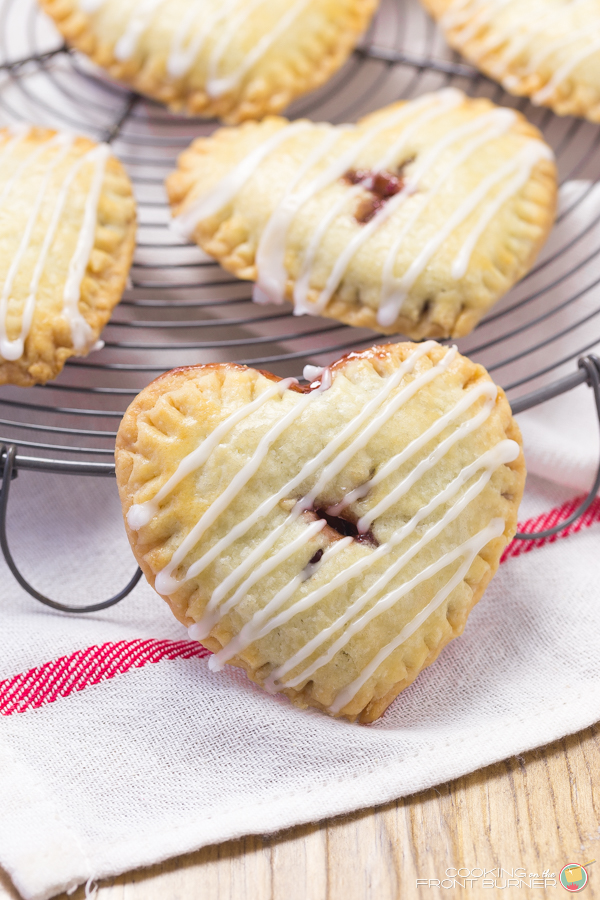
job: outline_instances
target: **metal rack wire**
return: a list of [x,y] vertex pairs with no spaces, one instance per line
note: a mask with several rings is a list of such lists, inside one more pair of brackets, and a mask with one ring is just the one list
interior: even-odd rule
[[[231,360],[267,368],[279,375],[300,375],[306,363],[325,365],[349,349],[365,347],[378,340],[378,335],[321,318],[295,318],[290,308],[252,305],[248,283],[239,282],[192,245],[181,243],[168,231],[168,209],[163,185],[165,176],[175,165],[177,155],[196,136],[212,132],[217,123],[175,115],[107,78],[80,55],[67,49],[34,0],[0,0],[0,125],[21,119],[74,131],[110,142],[128,169],[136,191],[140,227],[130,285],[103,334],[104,348],[84,359],[71,359],[56,382],[28,389],[9,386],[0,388],[0,444],[15,447],[10,468],[113,476],[112,457],[117,424],[131,399],[157,374],[179,365]],[[600,341],[600,279],[596,271],[600,252],[600,202],[594,202],[600,174],[600,128],[582,120],[563,118],[512,97],[451,53],[416,0],[384,0],[368,35],[345,67],[326,86],[295,103],[288,115],[336,122],[351,121],[387,103],[451,85],[522,111],[543,133],[556,152],[562,185],[562,205],[554,236],[533,271],[497,305],[471,336],[459,342],[459,349],[485,365],[507,392],[516,413],[591,379],[590,369],[575,362]],[[8,462],[7,448],[0,455],[0,465]]]

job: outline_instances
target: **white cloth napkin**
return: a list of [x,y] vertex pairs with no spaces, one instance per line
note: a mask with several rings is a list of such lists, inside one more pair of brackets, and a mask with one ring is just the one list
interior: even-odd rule
[[[396,700],[382,719],[368,728],[332,720],[316,711],[296,711],[282,697],[266,695],[232,668],[214,675],[155,593],[143,582],[120,606],[92,616],[65,616],[42,608],[15,584],[4,563],[0,563],[0,854],[0,862],[24,897],[41,900],[88,880],[101,878],[247,833],[264,833],[379,803],[417,791],[588,726],[600,718],[600,632],[598,523],[571,535],[507,558],[462,635]],[[10,539],[16,558],[34,585],[64,602],[94,602],[120,589],[135,567],[125,537],[113,481],[22,473],[11,488]],[[531,473],[520,520],[555,509],[592,481],[598,454],[598,430],[590,391],[584,387],[520,416]],[[600,518],[598,500],[587,522]]]

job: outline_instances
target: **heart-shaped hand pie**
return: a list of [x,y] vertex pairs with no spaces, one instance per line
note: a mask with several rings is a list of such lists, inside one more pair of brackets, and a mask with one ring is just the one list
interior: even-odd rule
[[465,335],[493,303],[530,267],[553,222],[556,198],[556,173],[550,150],[534,127],[515,111],[497,108],[486,99],[469,99],[453,88],[373,112],[355,126],[334,126],[274,118],[233,129],[221,129],[209,138],[200,138],[180,157],[179,168],[167,181],[177,232],[192,238],[238,277],[257,281],[256,300],[279,302],[293,299],[296,312],[317,314],[388,333],[404,333],[414,338]]
[[496,79],[512,94],[529,96],[534,104],[551,107],[557,114],[584,116],[595,122],[600,121],[600,4],[595,0],[574,0],[558,3],[553,0],[536,0],[535,6],[522,0],[423,0],[425,6],[439,22],[449,43],[490,77]]
[[214,652],[212,668],[228,663],[243,667],[254,681],[270,690],[283,691],[297,706],[317,706],[333,715],[372,722],[464,626],[468,615],[496,570],[503,549],[514,534],[525,474],[520,435],[505,397],[482,368],[450,349],[432,342],[381,346],[346,356],[326,370],[308,387],[239,365],[217,364],[177,369],[158,378],[130,406],[119,428],[116,454],[118,483],[131,545],[145,575],[195,637]]
[[368,23],[378,0],[202,0],[82,0],[40,0],[42,6],[54,19],[65,39],[118,79],[129,84],[138,91],[168,104],[172,109],[237,122],[281,111],[295,98],[321,85],[345,62]]
[[41,128],[20,125],[0,130],[0,384],[13,383],[25,386],[42,383],[58,375],[69,356],[86,354],[94,346],[115,305],[121,300],[133,254],[136,228],[136,212],[131,183],[122,166],[106,144],[97,145],[88,139]]

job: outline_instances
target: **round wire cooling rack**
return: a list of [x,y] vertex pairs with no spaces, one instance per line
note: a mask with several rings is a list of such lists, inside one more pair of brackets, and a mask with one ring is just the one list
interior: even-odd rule
[[[268,369],[279,375],[300,376],[306,364],[326,365],[350,349],[361,349],[381,339],[376,333],[320,318],[295,317],[289,306],[257,306],[252,303],[249,284],[235,279],[193,245],[182,243],[171,232],[163,178],[175,167],[177,155],[197,136],[210,133],[218,123],[178,115],[110,80],[84,57],[68,49],[34,0],[0,0],[0,125],[20,120],[77,132],[110,142],[132,178],[138,205],[138,241],[128,289],[103,333],[104,347],[85,359],[69,359],[60,377],[44,387],[0,387],[0,463],[4,475],[0,503],[0,543],[8,563],[20,583],[38,599],[60,609],[67,608],[46,599],[27,584],[12,561],[6,536],[6,510],[11,477],[21,468],[90,475],[114,475],[113,453],[117,425],[131,399],[158,374],[177,366],[229,360]],[[585,355],[600,342],[600,127],[579,119],[563,118],[511,96],[450,51],[417,0],[384,0],[368,33],[345,67],[319,90],[293,104],[287,115],[336,122],[351,121],[388,103],[452,85],[473,96],[487,96],[496,103],[517,108],[539,127],[556,153],[561,181],[561,202],[556,226],[535,268],[486,317],[472,335],[458,342],[460,351],[482,363],[507,392],[514,412],[523,411],[586,381],[594,388],[600,417],[599,359]],[[109,601],[76,611],[99,609],[121,599],[137,582],[139,572],[125,590]],[[600,484],[600,473],[586,503],[590,504]]]

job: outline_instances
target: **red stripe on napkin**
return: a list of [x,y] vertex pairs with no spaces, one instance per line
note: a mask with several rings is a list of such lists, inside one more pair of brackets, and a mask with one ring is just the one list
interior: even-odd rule
[[195,641],[135,640],[108,643],[78,651],[72,655],[59,658],[0,683],[0,714],[8,715],[38,707],[105,680],[126,672],[130,669],[165,660],[200,658],[207,657],[211,653]]
[[[506,548],[501,559],[501,563],[509,558],[519,556],[541,546],[569,536],[600,521],[600,497],[596,497],[584,515],[566,528],[551,537],[524,541],[515,538]],[[553,527],[570,516],[582,503],[585,498],[585,495],[569,501],[537,517],[529,519],[518,525],[518,531],[524,533],[532,533],[546,530]]]
[[[0,714],[9,715],[40,707],[45,704],[126,672],[130,669],[165,660],[203,658],[211,654],[196,641],[134,640],[108,643],[78,651],[70,656],[62,657],[0,682]],[[583,517],[553,537],[530,541],[513,540],[504,551],[501,562],[570,535],[600,521],[600,497],[595,499]],[[527,533],[544,530],[567,518],[580,505],[584,498],[579,497],[537,517],[519,524],[518,530]]]

